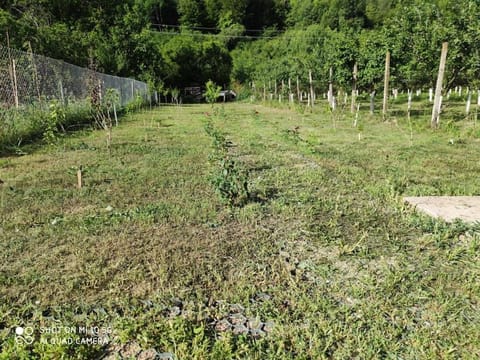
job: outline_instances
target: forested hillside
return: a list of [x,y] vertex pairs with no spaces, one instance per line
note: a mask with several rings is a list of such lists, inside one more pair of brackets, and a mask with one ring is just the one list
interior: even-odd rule
[[15,0],[1,0],[0,27],[2,43],[18,48],[60,59],[85,67],[93,57],[102,71],[123,76],[133,76],[166,88],[203,84],[209,79],[223,85],[233,81],[244,83],[254,80],[264,81],[298,76],[306,80],[309,69],[313,71],[318,85],[328,82],[329,67],[334,68],[334,80],[338,86],[350,86],[354,62],[358,64],[358,86],[369,89],[382,78],[385,52],[390,49],[392,56],[392,80],[397,87],[431,86],[434,80],[442,41],[449,41],[449,56],[447,64],[447,85],[479,86],[480,70],[480,6],[477,0],[392,1],[384,0],[115,0],[108,1]]

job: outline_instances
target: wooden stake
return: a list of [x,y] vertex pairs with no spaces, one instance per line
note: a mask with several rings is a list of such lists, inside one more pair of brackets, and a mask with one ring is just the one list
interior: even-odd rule
[[356,127],[357,127],[358,123],[359,115],[360,104],[357,104],[356,107],[355,118],[353,126]]
[[374,103],[375,91],[372,91],[370,94],[370,114],[374,115]]
[[114,117],[115,121],[115,125],[118,126],[118,120],[116,108],[116,104],[114,102],[113,107]]
[[440,61],[438,75],[437,79],[435,92],[434,103],[432,111],[432,115],[431,124],[432,128],[437,128],[439,124],[439,118],[441,106],[442,86],[445,69],[447,55],[448,49],[448,42],[444,42],[442,45],[442,48]]
[[411,111],[412,101],[412,91],[408,90],[408,94],[407,109],[407,117],[410,122]]
[[309,77],[310,91],[310,104],[312,108],[314,104],[314,95],[313,82],[312,73],[310,69],[309,73]]
[[37,97],[39,102],[41,101],[40,89],[38,77],[38,72],[35,61],[34,62],[34,57],[32,48],[31,43],[30,41],[27,42],[28,46],[28,51],[33,71],[33,78],[34,80],[37,93]]
[[330,67],[329,72],[329,88],[327,96],[328,100],[328,101],[331,107],[332,102],[333,92],[333,69],[334,68]]
[[63,85],[62,80],[59,80],[59,84],[58,84],[60,92],[61,101],[63,106],[67,105],[66,104],[65,101]]
[[19,107],[18,90],[16,72],[16,64],[15,59],[12,59],[12,67],[13,85],[13,92],[15,104],[16,108],[20,108]]
[[468,93],[466,107],[466,115],[468,116],[470,112],[471,102],[471,93],[469,90]]
[[355,111],[356,93],[356,86],[358,71],[357,63],[354,64],[353,73],[352,91],[351,100],[351,113],[354,113]]
[[10,77],[12,89],[15,104],[17,104],[17,97],[18,95],[16,91],[16,81],[14,78],[14,72],[15,74],[14,65],[14,61],[11,54],[10,44],[9,33],[7,29],[6,34],[7,46],[8,52],[9,64],[8,66]]
[[294,102],[292,100],[291,83],[291,79],[289,76],[288,81],[288,86],[289,100],[290,102]]
[[385,65],[384,88],[383,109],[382,113],[383,119],[385,121],[387,117],[388,106],[388,102],[390,73],[390,53],[388,50],[386,54]]
[[82,187],[82,165],[80,165],[78,170],[77,173],[77,186],[80,190]]
[[299,78],[297,75],[296,80],[297,96],[298,101],[300,102],[301,100],[300,86],[299,83]]

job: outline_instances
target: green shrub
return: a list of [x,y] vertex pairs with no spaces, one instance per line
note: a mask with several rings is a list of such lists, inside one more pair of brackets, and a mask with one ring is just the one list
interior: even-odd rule
[[249,200],[248,179],[248,172],[239,165],[238,163],[228,156],[225,156],[219,160],[218,165],[211,177],[211,181],[221,198],[231,206],[240,206],[245,204]]
[[213,105],[216,101],[217,99],[220,95],[221,87],[216,85],[213,81],[209,80],[206,84],[206,90],[205,97],[207,102],[213,107]]

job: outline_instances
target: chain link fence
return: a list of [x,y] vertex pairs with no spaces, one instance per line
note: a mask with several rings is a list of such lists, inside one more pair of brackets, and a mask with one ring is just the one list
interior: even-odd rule
[[95,96],[101,99],[108,89],[116,89],[119,96],[119,106],[124,106],[139,96],[146,100],[148,96],[148,84],[133,79],[114,76],[101,73],[85,68],[66,63],[62,61],[5,47],[0,45],[0,107],[6,108],[13,107],[17,108],[45,100],[56,99],[66,104],[71,101],[80,100]]

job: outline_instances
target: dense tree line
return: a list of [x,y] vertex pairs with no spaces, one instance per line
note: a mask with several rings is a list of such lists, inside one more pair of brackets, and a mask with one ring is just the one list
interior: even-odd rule
[[233,64],[232,77],[242,82],[255,80],[264,82],[299,77],[305,82],[308,76],[308,71],[312,70],[316,77],[316,84],[325,89],[329,80],[329,69],[333,69],[334,74],[333,81],[338,87],[349,88],[352,82],[352,72],[355,62],[358,66],[358,84],[361,89],[374,90],[381,85],[384,71],[385,53],[391,51],[392,81],[398,88],[409,89],[434,85],[442,42],[449,41],[449,52],[447,66],[447,86],[463,85],[478,88],[480,83],[480,2],[471,0],[420,1],[416,0],[398,1],[377,0],[369,1],[340,0],[336,1],[292,0],[287,20],[287,30],[275,39],[264,39],[242,44],[233,51]]
[[334,68],[334,80],[337,86],[348,88],[351,84],[353,63],[358,63],[360,88],[371,89],[381,82],[385,53],[388,49],[392,55],[392,80],[397,86],[407,88],[433,85],[441,44],[445,40],[450,44],[447,74],[448,85],[480,86],[480,4],[475,0],[404,0],[127,0],[93,1],[73,0],[0,0],[0,38],[14,47],[61,59],[82,66],[88,66],[90,57],[95,59],[100,70],[122,76],[132,76],[155,83],[159,87],[178,87],[204,83],[209,79],[226,86],[231,80],[241,82],[294,78],[306,79],[309,69],[314,72],[317,85],[327,85],[329,68]]

